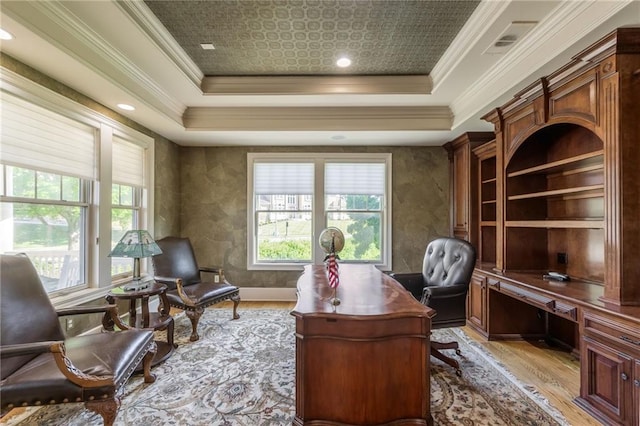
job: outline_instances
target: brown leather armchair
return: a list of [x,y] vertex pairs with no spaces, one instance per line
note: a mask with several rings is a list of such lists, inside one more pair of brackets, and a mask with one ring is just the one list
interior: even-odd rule
[[[119,392],[139,364],[143,362],[145,382],[150,383],[156,379],[150,372],[151,363],[156,349],[152,331],[131,329],[121,322],[115,305],[96,307],[81,307],[55,311],[31,261],[24,255],[0,255],[0,311],[1,341],[0,351],[1,365],[0,398],[2,415],[15,407],[84,402],[86,408],[101,415],[105,425],[113,425],[120,405]],[[59,323],[59,316],[89,313],[109,313],[116,324],[124,331],[96,333],[66,339]]]
[[[198,322],[206,307],[227,300],[233,300],[233,319],[238,319],[237,308],[240,302],[239,288],[227,282],[221,268],[199,267],[189,238],[171,237],[166,237],[155,241],[162,250],[162,254],[152,257],[155,277],[156,281],[166,284],[168,288],[166,293],[170,306],[184,310],[191,321],[192,327],[191,342],[200,339],[197,330]],[[219,277],[217,282],[202,280],[201,276],[203,272],[213,273]]]
[[[421,273],[392,273],[391,276],[399,282],[419,300],[436,311],[436,315],[432,321],[432,329],[464,326],[466,322],[466,297],[476,260],[476,252],[474,248],[469,242],[454,238],[443,237],[431,241],[427,246],[423,262],[423,268]],[[454,367],[457,375],[462,375],[458,361],[441,353],[442,349],[455,349],[456,353],[460,354],[458,342],[443,343],[431,341],[431,355]]]

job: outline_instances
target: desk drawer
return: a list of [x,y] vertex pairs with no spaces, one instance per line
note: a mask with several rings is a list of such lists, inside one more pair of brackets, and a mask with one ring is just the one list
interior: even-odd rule
[[640,353],[640,332],[637,327],[633,327],[622,322],[616,321],[612,319],[598,316],[590,312],[584,314],[584,333],[593,337],[602,337],[608,340],[624,347],[632,348],[636,353]]
[[555,300],[550,298],[518,287],[504,282],[500,282],[499,291],[512,297],[523,300],[525,303],[542,308],[543,309],[552,311],[555,305]]
[[555,315],[568,319],[574,322],[577,322],[578,315],[577,314],[577,307],[567,304],[563,302],[556,301],[554,306],[552,310]]

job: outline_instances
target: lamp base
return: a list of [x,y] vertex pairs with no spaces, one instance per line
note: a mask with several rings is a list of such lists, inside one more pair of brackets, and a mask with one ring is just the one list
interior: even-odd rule
[[123,290],[126,291],[139,291],[145,289],[149,286],[149,283],[147,282],[138,281],[134,280],[134,281],[130,283],[123,286]]

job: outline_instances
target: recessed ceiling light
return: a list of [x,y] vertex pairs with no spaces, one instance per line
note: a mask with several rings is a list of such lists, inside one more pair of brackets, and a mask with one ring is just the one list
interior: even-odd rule
[[201,43],[200,45],[203,50],[215,50],[215,46],[211,43]]
[[6,31],[7,30],[0,29],[0,39],[3,40],[10,40],[14,38],[12,34]]
[[122,103],[118,103],[120,104],[117,104],[117,107],[123,110],[130,111],[136,110],[135,109],[135,107],[127,104]]
[[341,57],[336,61],[337,66],[342,67],[342,68],[347,67],[351,65],[351,61],[349,58],[345,57]]

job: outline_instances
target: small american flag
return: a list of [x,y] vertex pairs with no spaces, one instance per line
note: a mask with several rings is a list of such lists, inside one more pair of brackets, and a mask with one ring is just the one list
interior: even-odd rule
[[337,262],[335,253],[331,252],[328,257],[328,276],[329,286],[332,288],[337,288],[339,284],[338,268],[338,264]]

